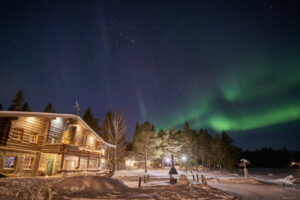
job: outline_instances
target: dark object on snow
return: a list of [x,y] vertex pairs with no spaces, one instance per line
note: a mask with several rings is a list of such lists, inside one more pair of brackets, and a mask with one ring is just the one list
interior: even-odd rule
[[178,173],[174,166],[172,166],[169,172],[169,175],[173,175],[178,174]]
[[170,178],[170,183],[173,184],[177,183],[177,179],[173,177],[173,175],[177,175],[178,173],[175,167],[174,162],[174,158],[172,153],[171,155],[171,168],[169,172]]
[[207,185],[207,180],[205,176],[203,175],[201,175],[201,179],[203,184],[206,185]]
[[139,177],[139,182],[138,187],[140,188],[141,187],[141,183],[142,179],[143,178]]
[[170,179],[170,183],[172,184],[176,184],[177,183],[177,179],[171,176]]
[[197,173],[197,182],[199,182],[199,175]]

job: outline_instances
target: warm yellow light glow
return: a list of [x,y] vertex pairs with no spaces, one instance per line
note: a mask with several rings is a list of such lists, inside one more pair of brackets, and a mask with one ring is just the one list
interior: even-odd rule
[[74,169],[75,167],[75,162],[73,161],[71,161],[71,168]]
[[104,157],[105,153],[105,149],[101,149],[101,153]]
[[27,122],[32,123],[36,120],[35,119],[34,117],[27,117],[26,120]]
[[63,133],[62,139],[62,143],[67,144],[69,144],[70,140],[69,142],[69,135],[68,130],[65,130]]
[[101,159],[101,163],[104,163],[106,161],[103,159]]
[[91,144],[93,144],[93,141],[94,139],[91,135],[89,139]]
[[126,166],[130,166],[130,160],[126,160]]

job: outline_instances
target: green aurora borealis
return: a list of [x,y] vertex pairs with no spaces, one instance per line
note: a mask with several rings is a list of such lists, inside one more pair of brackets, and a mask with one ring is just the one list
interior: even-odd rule
[[206,94],[197,94],[197,90],[192,91],[194,94],[193,98],[186,98],[181,105],[170,114],[166,114],[155,123],[158,128],[177,127],[181,127],[185,121],[189,121],[194,129],[205,128],[216,132],[227,131],[245,131],[298,120],[300,119],[300,96],[299,92],[300,84],[300,62],[290,62],[286,63],[275,63],[277,64],[269,67],[266,63],[255,64],[246,67],[244,66],[237,70],[222,74],[217,85],[209,84],[210,88]]

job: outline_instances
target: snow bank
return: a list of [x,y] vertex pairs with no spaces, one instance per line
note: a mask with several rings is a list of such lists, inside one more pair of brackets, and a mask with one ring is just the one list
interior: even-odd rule
[[74,177],[69,177],[54,185],[54,191],[59,195],[65,195],[69,197],[90,197],[90,198],[108,193],[122,193],[130,191],[131,189],[122,183],[121,181],[113,179],[107,177],[95,176],[78,176]]

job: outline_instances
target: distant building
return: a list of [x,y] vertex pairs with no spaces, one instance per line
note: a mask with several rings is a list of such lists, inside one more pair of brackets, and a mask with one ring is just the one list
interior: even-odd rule
[[70,114],[43,113],[33,112],[0,111],[0,170],[3,174],[15,176],[19,175],[26,176],[49,175],[54,175],[61,172],[99,171],[107,169],[107,147],[115,148],[115,146],[106,142],[95,132],[78,116]]

